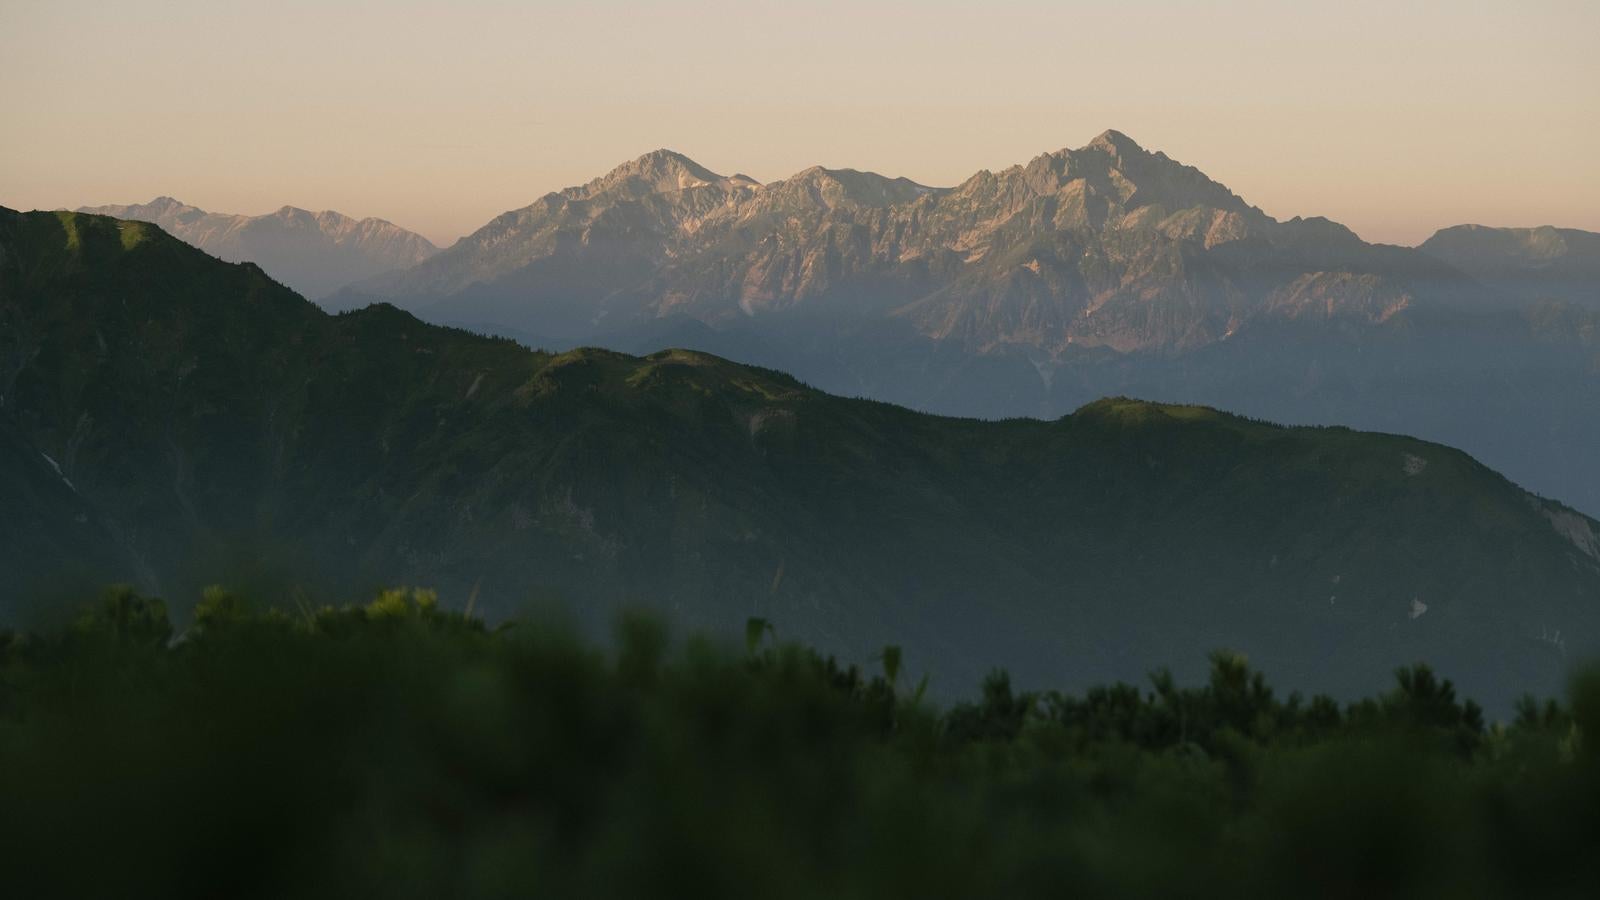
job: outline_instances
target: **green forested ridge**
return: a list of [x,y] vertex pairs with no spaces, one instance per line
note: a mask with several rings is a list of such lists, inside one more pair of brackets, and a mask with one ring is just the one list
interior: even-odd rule
[[1456,450],[1407,438],[1330,429],[1286,429],[1205,409],[1106,399],[1054,422],[954,420],[823,394],[779,373],[676,350],[640,358],[590,349],[555,355],[422,323],[387,305],[330,317],[249,266],[221,263],[149,227],[97,216],[2,212],[0,227],[0,450],[33,467],[0,483],[32,543],[6,541],[7,609],[20,617],[25,599],[60,592],[50,558],[74,560],[77,579],[126,580],[171,598],[195,597],[208,582],[248,585],[265,596],[339,597],[395,580],[428,584],[495,617],[557,601],[597,630],[622,606],[651,606],[681,626],[727,631],[754,614],[784,623],[788,635],[856,660],[888,642],[903,642],[916,673],[933,672],[933,692],[949,697],[1003,663],[1024,687],[1138,678],[1159,664],[1198,678],[1205,648],[1240,649],[1279,684],[1352,696],[1382,689],[1384,671],[1425,659],[1497,710],[1525,690],[1554,693],[1600,635],[1600,546],[1595,522],[1523,491]]
[[1381,694],[1351,703],[1279,693],[1240,655],[1215,654],[1207,677],[1186,683],[1166,674],[1069,693],[1020,691],[1002,671],[989,675],[977,700],[939,710],[905,674],[918,660],[889,646],[864,670],[775,639],[767,622],[751,620],[747,648],[672,633],[648,615],[621,618],[614,651],[600,651],[555,626],[513,622],[491,629],[421,591],[387,590],[365,607],[266,606],[210,588],[189,627],[178,632],[159,601],[121,587],[60,630],[0,634],[0,856],[8,891],[27,897],[624,897],[1047,897],[1590,897],[1599,889],[1600,678],[1578,678],[1565,702],[1526,700],[1500,725],[1427,667],[1404,667]]

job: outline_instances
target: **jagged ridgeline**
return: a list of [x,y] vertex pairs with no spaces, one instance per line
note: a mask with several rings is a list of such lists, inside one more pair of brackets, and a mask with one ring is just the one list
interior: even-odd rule
[[640,358],[590,349],[555,355],[424,323],[388,305],[329,316],[247,264],[224,264],[147,225],[91,215],[0,211],[0,494],[7,615],[71,580],[128,580],[183,609],[213,581],[280,603],[396,583],[433,585],[451,603],[498,616],[557,601],[585,623],[607,623],[621,606],[653,606],[686,628],[739,629],[751,615],[774,621],[785,635],[861,660],[887,643],[904,644],[907,672],[932,671],[935,690],[960,691],[1003,663],[1024,686],[1140,678],[1152,666],[1189,660],[1198,672],[1212,647],[1240,649],[1279,685],[1347,694],[1382,689],[1395,665],[1426,660],[1495,710],[1525,690],[1554,694],[1570,664],[1594,652],[1600,628],[1600,524],[1520,489],[1459,451],[1407,438],[1334,429],[1286,429],[1205,409],[1108,398],[1053,422],[952,420],[820,393],[780,373],[677,350]]
[[147,204],[82,207],[77,212],[109,215],[128,220],[154,223],[171,234],[226,261],[252,261],[300,293],[315,300],[354,282],[420,262],[438,251],[427,239],[377,218],[356,219],[328,210],[314,212],[285,205],[272,214],[252,216],[211,213],[168,197],[159,197]]

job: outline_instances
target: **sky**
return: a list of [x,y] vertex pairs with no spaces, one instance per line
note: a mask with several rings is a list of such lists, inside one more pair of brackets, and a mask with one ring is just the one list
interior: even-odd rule
[[1600,226],[1600,0],[1405,2],[942,2],[531,2],[372,0],[0,1],[0,205],[24,209],[141,202],[166,194],[212,211],[257,214],[292,205],[388,219],[445,245],[497,215],[659,147],[675,148],[715,171],[773,181],[815,164],[871,170],[941,186],[1088,141],[1109,127],[1202,170],[1275,217],[1327,215],[1372,241],[1414,244],[1446,224]]

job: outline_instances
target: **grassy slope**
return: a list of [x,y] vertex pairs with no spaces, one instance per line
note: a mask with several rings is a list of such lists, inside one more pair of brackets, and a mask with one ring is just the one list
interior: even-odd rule
[[[335,592],[401,580],[436,585],[458,604],[477,586],[479,607],[501,613],[560,597],[586,622],[605,622],[620,604],[656,605],[689,624],[722,629],[764,615],[790,635],[860,657],[888,641],[907,644],[911,669],[932,668],[938,687],[962,687],[1002,660],[1027,684],[1138,676],[1155,663],[1193,661],[1216,645],[1244,649],[1281,684],[1349,692],[1380,687],[1393,664],[1427,658],[1493,704],[1526,689],[1555,690],[1563,667],[1600,635],[1600,562],[1551,526],[1545,506],[1459,452],[1402,437],[1275,427],[1199,408],[1104,400],[1056,422],[950,420],[815,392],[783,375],[680,351],[638,358],[589,349],[553,356],[423,323],[387,306],[330,318],[248,265],[223,265],[154,230],[97,216],[0,215],[0,386],[9,394],[5,414],[118,524],[142,565],[181,607],[201,583],[222,580],[267,592]],[[1561,628],[1566,651],[1538,638]],[[1411,619],[1413,597],[1429,608]]]

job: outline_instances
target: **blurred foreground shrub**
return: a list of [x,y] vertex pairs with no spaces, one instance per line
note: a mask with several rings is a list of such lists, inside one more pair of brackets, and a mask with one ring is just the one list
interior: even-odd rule
[[900,649],[886,648],[873,675],[772,638],[773,625],[754,619],[737,649],[694,637],[678,642],[650,617],[624,616],[613,649],[592,648],[560,629],[517,623],[495,629],[442,607],[432,592],[395,590],[348,609],[253,609],[222,589],[207,590],[189,631],[175,636],[162,602],[116,588],[60,634],[0,634],[0,882],[13,897],[1148,897],[1595,897],[1600,885],[1600,676],[1579,679],[1568,703],[1524,701],[1510,725],[1486,725],[1481,711],[1425,666],[1401,670],[1393,693],[1352,704],[1277,695],[1241,656],[1218,652],[1207,684],[1184,688],[1157,672],[1148,687],[1109,684],[1078,695],[1019,692],[1002,671],[985,681],[978,701],[939,712],[903,681]]

